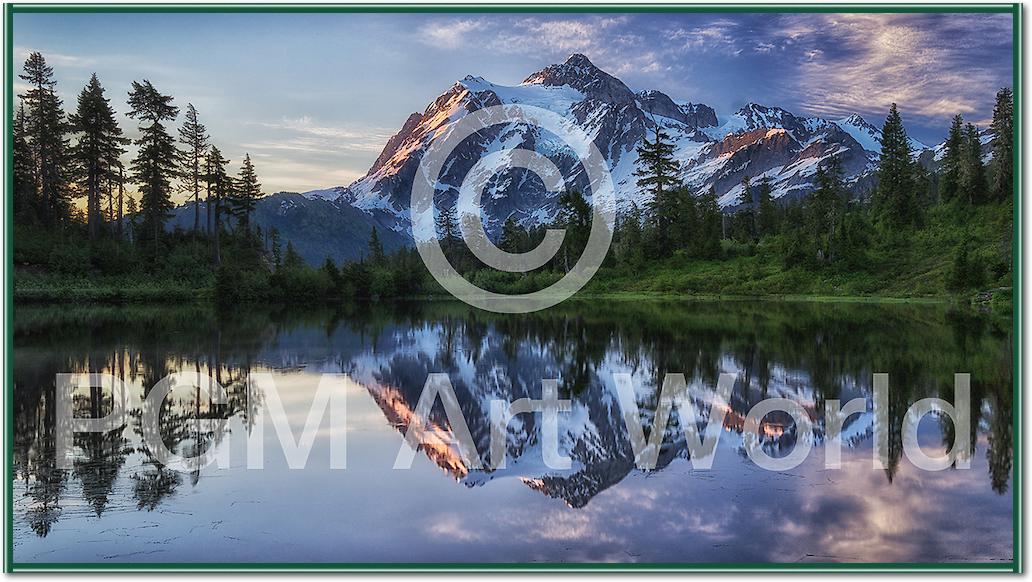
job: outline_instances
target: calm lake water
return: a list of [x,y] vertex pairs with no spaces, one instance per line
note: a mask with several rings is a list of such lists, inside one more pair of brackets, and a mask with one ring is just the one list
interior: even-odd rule
[[[752,302],[570,302],[538,314],[502,317],[448,302],[322,310],[216,312],[198,308],[16,307],[14,349],[14,558],[16,562],[689,562],[1012,561],[1012,340],[1009,321],[943,306]],[[954,372],[972,373],[974,451],[969,470],[921,471],[903,455],[898,430],[890,431],[890,468],[872,469],[873,420],[870,412],[850,417],[842,434],[842,468],[825,469],[824,404],[827,399],[870,398],[873,373],[890,373],[890,421],[898,427],[909,404],[930,395],[952,400]],[[560,450],[574,459],[570,470],[550,470],[541,460],[540,415],[521,415],[508,426],[508,467],[494,471],[471,468],[447,444],[422,449],[409,471],[392,468],[428,373],[448,373],[474,440],[486,458],[491,429],[489,401],[541,396],[542,378],[559,378],[560,397],[572,399],[572,411],[560,415]],[[694,397],[713,389],[721,371],[738,377],[712,470],[693,470],[674,414],[656,471],[642,472],[635,465],[612,378],[616,372],[632,373],[642,419],[649,426],[664,373],[685,373]],[[273,427],[266,426],[264,470],[246,469],[246,436],[261,419],[262,395],[246,382],[254,372],[272,372],[295,433],[300,433],[322,372],[347,374],[347,469],[330,470],[328,430],[319,431],[306,470],[289,470]],[[74,468],[60,471],[55,463],[55,373],[109,371],[131,385],[127,422],[112,433],[76,436]],[[178,454],[223,446],[231,464],[181,475],[157,464],[141,440],[140,402],[158,380],[173,371],[210,371],[230,392],[229,404],[215,405],[192,390],[176,389],[161,412],[162,438]],[[744,452],[741,419],[755,403],[772,396],[794,399],[815,419],[812,435],[798,435],[792,422],[766,417],[764,448],[785,455],[801,437],[816,443],[804,463],[784,473],[761,470]],[[929,416],[919,425],[919,442],[929,454],[944,451],[953,428],[948,419]],[[99,389],[75,399],[81,415],[109,410],[111,393]],[[434,432],[446,443],[451,429],[441,410],[434,410]],[[203,431],[197,417],[226,419]]]

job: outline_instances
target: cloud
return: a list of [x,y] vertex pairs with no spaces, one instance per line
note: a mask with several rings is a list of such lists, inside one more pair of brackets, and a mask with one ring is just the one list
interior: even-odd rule
[[379,152],[392,134],[389,130],[381,128],[364,128],[344,127],[318,124],[311,116],[303,116],[296,118],[284,118],[278,122],[252,122],[248,124],[274,130],[273,140],[252,142],[254,148],[319,153],[352,152]]
[[354,125],[341,126],[322,123],[312,116],[305,115],[298,117],[285,117],[275,122],[246,122],[251,129],[246,139],[226,155],[235,159],[242,158],[244,153],[250,153],[267,184],[274,184],[276,190],[305,191],[325,187],[329,184],[346,185],[361,177],[372,158],[381,151],[392,132],[383,128]]
[[287,159],[278,154],[272,155],[259,153],[252,155],[264,184],[275,184],[275,190],[303,192],[326,187],[332,185],[348,185],[365,173],[334,167],[321,160],[297,159]]
[[666,29],[661,36],[668,44],[673,51],[680,53],[701,53],[718,52],[733,55],[737,55],[742,52],[741,43],[745,38],[741,31],[742,21],[728,18],[723,18],[696,26],[687,27],[679,26]]
[[588,16],[580,18],[559,18],[525,17],[510,23],[503,23],[492,31],[487,45],[491,50],[505,54],[530,54],[536,57],[566,55],[576,52],[588,54],[590,58],[596,58],[627,45],[637,46],[640,40],[635,34],[627,32],[621,33],[616,29],[627,21],[626,17]]
[[821,16],[823,23],[806,34],[793,37],[791,42],[810,41],[815,45],[804,50],[795,87],[807,108],[816,113],[836,114],[855,111],[885,111],[893,101],[899,104],[904,113],[929,118],[943,118],[958,113],[967,115],[985,110],[999,86],[1010,84],[1010,68],[998,61],[1001,55],[1009,55],[1011,27],[1009,15],[933,15],[839,14]]
[[430,45],[448,49],[455,49],[465,44],[468,39],[473,33],[486,27],[484,21],[473,19],[462,19],[445,22],[432,22],[420,28],[420,40]]
[[14,62],[20,71],[20,64],[25,62],[32,52],[42,52],[48,65],[52,67],[73,68],[87,68],[94,67],[98,64],[98,59],[91,57],[64,54],[45,50],[33,49],[25,47],[15,47],[13,52]]

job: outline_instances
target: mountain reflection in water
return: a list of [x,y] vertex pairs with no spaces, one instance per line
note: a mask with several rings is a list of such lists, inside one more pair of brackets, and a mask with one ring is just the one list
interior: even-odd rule
[[[471,511],[454,492],[435,493],[442,477],[417,466],[411,471],[390,471],[401,437],[412,417],[428,374],[448,374],[481,457],[488,462],[491,436],[490,401],[540,398],[543,378],[558,378],[561,397],[572,400],[572,411],[560,414],[560,452],[572,458],[572,468],[552,471],[542,463],[539,414],[517,415],[507,427],[506,468],[472,469],[452,445],[450,425],[439,403],[430,417],[432,441],[420,448],[424,459],[505,510],[524,506],[557,529],[534,542],[473,546],[468,528],[453,543],[427,543],[425,561],[1011,560],[1012,342],[1009,322],[963,310],[927,305],[820,304],[782,302],[644,302],[568,303],[540,313],[510,317],[484,313],[453,302],[369,305],[347,310],[214,312],[198,308],[17,308],[14,345],[15,560],[199,561],[197,554],[165,554],[142,541],[137,549],[110,548],[101,535],[92,547],[63,545],[112,530],[128,535],[132,513],[151,513],[150,525],[195,536],[188,546],[225,547],[224,561],[417,561],[412,554],[375,554],[346,544],[317,552],[292,550],[286,545],[239,551],[198,507],[247,499],[271,503],[244,470],[240,444],[260,417],[261,395],[246,382],[252,371],[272,371],[282,385],[305,385],[297,390],[298,432],[320,372],[346,373],[374,417],[359,415],[349,394],[349,469],[332,473],[339,480],[370,479],[367,485],[347,482],[351,496],[340,500],[352,512],[381,498],[383,487],[410,487],[425,494],[393,500],[416,515],[415,503],[447,506],[432,526],[436,532]],[[841,521],[846,512],[863,511],[867,524],[904,509],[893,506],[915,496],[940,496],[947,509],[912,524],[925,538],[898,547],[860,544],[854,554],[799,532],[792,543],[771,538],[762,549],[740,539],[754,524],[710,524],[744,530],[711,546],[688,548],[694,539],[672,523],[674,509],[644,502],[657,496],[667,473],[680,475],[682,501],[732,516],[746,505],[777,523],[769,495],[822,492],[804,513]],[[615,372],[634,377],[636,397],[647,432],[665,373],[685,373],[699,419],[722,371],[737,376],[713,471],[692,471],[677,414],[671,415],[656,471],[642,472],[636,467],[612,379]],[[954,372],[971,372],[972,469],[920,474],[916,484],[894,482],[900,474],[915,474],[903,454],[899,424],[915,400],[930,396],[952,401]],[[106,434],[77,434],[75,463],[70,471],[56,468],[54,375],[62,372],[108,372],[128,382],[131,392],[125,426]],[[765,398],[788,398],[800,403],[812,419],[814,447],[803,466],[783,474],[766,474],[744,457],[742,422],[750,408]],[[231,447],[234,470],[212,468],[182,475],[158,465],[141,441],[142,403],[156,381],[175,370],[210,373],[229,391],[228,403],[216,405],[195,389],[176,388],[158,413],[163,437],[170,450],[187,456],[214,447]],[[870,469],[873,421],[869,411],[847,419],[842,436],[844,470],[824,470],[824,405],[827,399],[869,398],[876,371],[890,374],[889,467],[884,472]],[[317,471],[287,475],[273,463],[262,473],[270,484],[280,479],[309,485],[277,507],[302,519],[309,506],[302,497],[333,498],[332,485],[323,488],[327,457],[313,451],[309,463]],[[631,513],[649,515],[652,528],[619,552],[605,545],[605,535],[581,545],[571,540],[583,521],[621,523]],[[762,444],[770,455],[788,454],[801,436],[788,416],[765,418]],[[946,450],[953,428],[947,419],[925,418],[918,438],[927,452]],[[76,393],[76,416],[103,416],[112,406],[110,389]],[[388,452],[374,475],[354,468],[364,438]],[[954,547],[966,514],[984,519],[979,542]],[[394,522],[364,525],[372,539],[406,526]],[[269,516],[258,526],[305,531],[303,524],[282,525],[283,515]],[[865,501],[839,494],[854,481]],[[353,540],[358,534],[323,531],[330,539]],[[667,534],[670,541],[648,548],[650,538]],[[196,419],[221,419],[204,430]],[[743,502],[742,491],[765,490]],[[873,535],[858,525],[850,536]],[[601,508],[592,501],[611,490]],[[675,521],[702,519],[680,513]],[[502,483],[520,483],[524,494]],[[550,501],[543,507],[525,495]]]

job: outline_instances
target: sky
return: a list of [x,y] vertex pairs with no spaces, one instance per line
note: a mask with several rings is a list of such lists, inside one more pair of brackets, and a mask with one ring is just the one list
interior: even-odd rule
[[[838,118],[857,112],[879,127],[891,102],[897,102],[911,136],[931,145],[942,141],[954,113],[983,126],[990,120],[995,91],[1012,83],[1012,27],[1010,14],[347,14],[99,14],[14,14],[13,35],[16,69],[30,51],[41,51],[53,68],[67,110],[74,108],[75,98],[92,73],[97,73],[130,138],[136,134],[125,100],[131,80],[147,79],[182,107],[194,103],[214,140],[236,168],[246,151],[256,164],[265,192],[300,191],[344,185],[364,175],[389,138],[412,112],[421,111],[457,80],[470,74],[513,86],[534,72],[579,52],[635,90],[659,89],[675,99],[711,105],[722,118],[749,102],[780,106],[796,114]],[[16,79],[16,93],[25,87]]]

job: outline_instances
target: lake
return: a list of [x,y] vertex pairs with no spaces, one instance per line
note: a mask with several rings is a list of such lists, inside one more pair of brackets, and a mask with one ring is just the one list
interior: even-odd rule
[[[322,562],[653,562],[1009,562],[1014,558],[1012,508],[1012,337],[1010,320],[942,305],[737,301],[636,301],[572,301],[536,314],[502,316],[443,301],[326,309],[307,306],[221,311],[198,307],[16,307],[14,323],[14,559],[17,563]],[[887,468],[873,469],[874,429],[871,408],[846,420],[841,439],[841,469],[826,468],[823,410],[828,399],[871,398],[873,373],[890,374],[889,425],[899,427],[907,407],[923,397],[953,398],[953,373],[971,373],[973,455],[969,469],[920,470],[903,453],[898,429],[889,431]],[[472,468],[448,443],[451,426],[437,405],[430,418],[438,443],[420,448],[410,470],[393,469],[416,402],[430,373],[447,373],[477,448],[486,456],[491,429],[490,399],[540,398],[543,378],[554,378],[572,410],[559,415],[559,448],[573,460],[570,469],[554,470],[542,464],[540,415],[523,414],[508,425],[505,469]],[[711,469],[694,469],[674,416],[654,471],[637,469],[614,388],[613,373],[631,373],[643,421],[649,427],[664,373],[685,373],[695,395],[713,390],[722,371],[737,378]],[[317,432],[306,470],[290,470],[275,431],[266,426],[264,469],[247,469],[247,437],[263,419],[263,396],[247,379],[259,372],[272,373],[291,426],[300,433],[322,373],[345,373],[347,468],[331,469],[327,429]],[[55,450],[55,373],[90,371],[111,373],[129,385],[127,420],[110,433],[76,435],[73,467],[58,469]],[[209,373],[228,390],[228,403],[216,404],[196,390],[176,388],[160,410],[161,438],[173,452],[224,449],[230,463],[181,474],[159,465],[141,439],[142,399],[162,377],[177,370]],[[794,400],[813,418],[813,433],[801,434],[791,421],[764,424],[763,448],[778,457],[806,437],[814,446],[801,465],[781,473],[762,469],[745,454],[741,419],[758,401],[776,397]],[[947,417],[928,415],[917,427],[918,442],[929,455],[947,450],[954,428]],[[111,409],[111,392],[100,388],[75,397],[76,414],[99,415]]]

